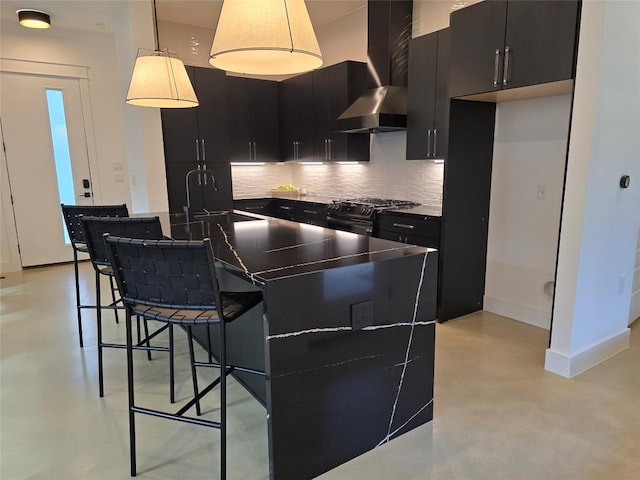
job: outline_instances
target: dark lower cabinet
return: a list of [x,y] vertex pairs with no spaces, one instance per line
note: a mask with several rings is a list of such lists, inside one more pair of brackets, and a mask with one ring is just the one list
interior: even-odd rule
[[274,216],[273,211],[274,203],[274,199],[268,198],[259,198],[257,199],[234,199],[233,202],[234,209],[242,210],[247,212],[252,213],[268,216]]
[[374,229],[374,234],[376,237],[403,243],[418,245],[433,248],[439,248],[440,244],[440,217],[415,215],[392,212],[383,212],[376,217]]
[[492,103],[458,100],[452,100],[449,142],[449,155],[445,165],[439,260],[439,282],[438,321],[444,321],[482,309],[485,283],[487,243],[496,104]]
[[430,159],[446,159],[448,147],[448,134],[449,110],[448,77],[449,49],[450,38],[449,29],[444,29],[433,33],[412,39],[409,49],[408,102],[407,129],[407,147],[406,156],[407,160]]
[[572,79],[575,75],[575,64],[580,4],[579,0],[487,0],[453,12],[451,16],[451,31],[450,96],[455,97]]
[[326,218],[328,205],[321,203],[279,198],[260,198],[258,199],[238,199],[233,201],[234,208],[239,210],[283,219],[293,221],[320,226],[327,226]]

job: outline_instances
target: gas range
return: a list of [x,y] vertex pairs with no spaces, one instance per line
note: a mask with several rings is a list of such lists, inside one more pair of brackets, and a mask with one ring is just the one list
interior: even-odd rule
[[373,231],[373,222],[376,214],[384,210],[394,209],[409,208],[420,205],[411,201],[363,197],[365,198],[358,198],[339,200],[335,200],[329,205],[327,219],[329,227],[334,229],[343,230],[365,235],[371,235]]

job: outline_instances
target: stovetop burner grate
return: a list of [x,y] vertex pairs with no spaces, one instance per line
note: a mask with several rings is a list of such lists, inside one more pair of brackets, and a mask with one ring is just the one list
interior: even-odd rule
[[386,199],[378,198],[365,197],[361,198],[346,199],[341,201],[336,201],[335,203],[351,204],[352,205],[361,205],[368,206],[376,208],[403,207],[410,207],[417,206],[417,203],[405,200]]

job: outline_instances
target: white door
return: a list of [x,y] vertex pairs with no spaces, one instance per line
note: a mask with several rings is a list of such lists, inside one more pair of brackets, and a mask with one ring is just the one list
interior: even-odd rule
[[79,79],[2,72],[0,79],[0,116],[20,254],[22,267],[72,261],[72,251],[67,239],[60,208],[60,203],[84,205],[92,204],[92,192]]

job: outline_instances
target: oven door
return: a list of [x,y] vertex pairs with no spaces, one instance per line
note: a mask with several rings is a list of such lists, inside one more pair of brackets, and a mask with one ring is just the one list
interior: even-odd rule
[[373,228],[373,222],[355,219],[347,219],[328,216],[327,219],[327,224],[328,228],[355,233],[360,235],[371,236]]

